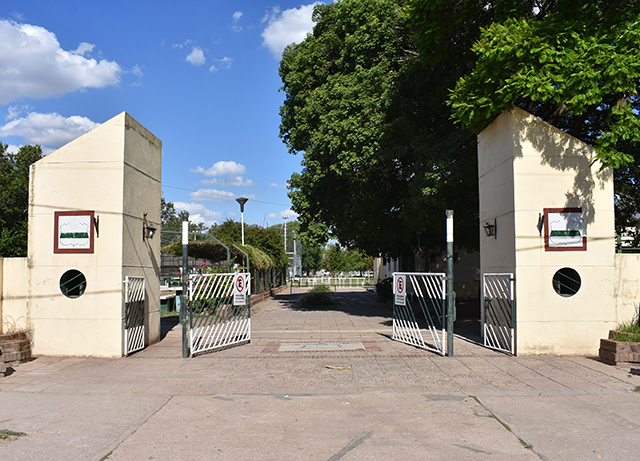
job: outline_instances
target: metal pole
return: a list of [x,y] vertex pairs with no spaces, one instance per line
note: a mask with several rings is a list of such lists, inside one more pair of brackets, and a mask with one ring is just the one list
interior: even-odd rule
[[454,339],[453,332],[454,328],[455,304],[453,288],[453,238],[454,234],[453,221],[453,210],[446,210],[446,214],[447,220],[446,224],[447,244],[447,284],[446,288],[447,308],[447,326],[447,350],[446,355],[449,357],[453,357],[454,351]]
[[244,211],[242,211],[241,214],[241,230],[242,246],[246,245],[245,244],[244,233]]
[[189,358],[188,333],[187,323],[188,319],[187,315],[188,311],[188,242],[189,221],[182,221],[182,246],[183,250],[182,273],[182,291],[181,298],[180,321],[182,325],[182,358]]
[[240,204],[241,212],[241,230],[242,246],[246,245],[245,244],[244,237],[244,206],[245,204],[248,200],[248,198],[242,197],[236,199],[236,201]]
[[[286,254],[288,259],[287,246],[287,220],[289,215],[288,214],[284,216],[284,246],[285,256]],[[288,282],[287,279],[288,273],[288,269],[285,275],[285,282],[289,283]]]
[[284,217],[284,249],[286,255],[287,253],[287,223],[288,215],[287,215],[285,216]]

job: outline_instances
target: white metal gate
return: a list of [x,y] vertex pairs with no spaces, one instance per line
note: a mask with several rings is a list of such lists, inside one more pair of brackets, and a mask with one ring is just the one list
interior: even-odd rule
[[145,277],[126,276],[125,281],[125,326],[124,330],[125,336],[125,356],[144,348],[145,344],[144,312],[145,300]]
[[[191,356],[201,352],[210,351],[250,341],[250,295],[248,289],[250,285],[250,275],[246,273],[226,273],[224,274],[192,274],[189,278],[189,343]],[[238,297],[240,283],[245,290],[246,297]]]
[[441,355],[445,355],[446,336],[446,305],[445,301],[446,287],[446,275],[442,273],[394,273],[394,291],[393,328],[392,339],[435,352]]
[[514,278],[512,273],[485,273],[483,277],[483,294],[482,311],[484,346],[512,354],[516,354],[515,339],[515,312],[514,289]]

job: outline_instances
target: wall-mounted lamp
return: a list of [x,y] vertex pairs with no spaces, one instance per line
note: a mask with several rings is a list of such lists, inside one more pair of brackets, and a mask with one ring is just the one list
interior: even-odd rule
[[143,217],[143,240],[148,239],[152,239],[157,229],[153,227],[150,226],[147,220],[147,214],[148,213],[144,212]]
[[539,217],[537,225],[537,228],[539,232],[539,234],[542,238],[543,233],[544,223],[544,219],[545,215],[543,213],[539,213]]
[[494,236],[497,240],[497,219],[494,219],[494,223],[490,224],[489,222],[485,222],[483,226],[485,233],[487,237]]

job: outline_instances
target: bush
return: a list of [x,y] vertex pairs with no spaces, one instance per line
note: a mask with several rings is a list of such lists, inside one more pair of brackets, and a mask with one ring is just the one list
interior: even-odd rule
[[317,309],[334,307],[335,303],[331,298],[328,293],[332,292],[329,287],[323,286],[317,286],[310,290],[301,298],[300,303],[302,308],[313,308]]

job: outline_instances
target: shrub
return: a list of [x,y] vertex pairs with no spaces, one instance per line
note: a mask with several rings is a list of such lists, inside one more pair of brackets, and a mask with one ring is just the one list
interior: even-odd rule
[[640,304],[639,304],[633,317],[630,321],[619,324],[617,330],[620,332],[612,338],[617,341],[630,342],[640,342]]
[[301,308],[313,308],[317,309],[324,308],[329,308],[335,305],[335,303],[331,298],[328,293],[332,292],[328,287],[322,286],[317,286],[312,289],[303,296],[300,301]]

